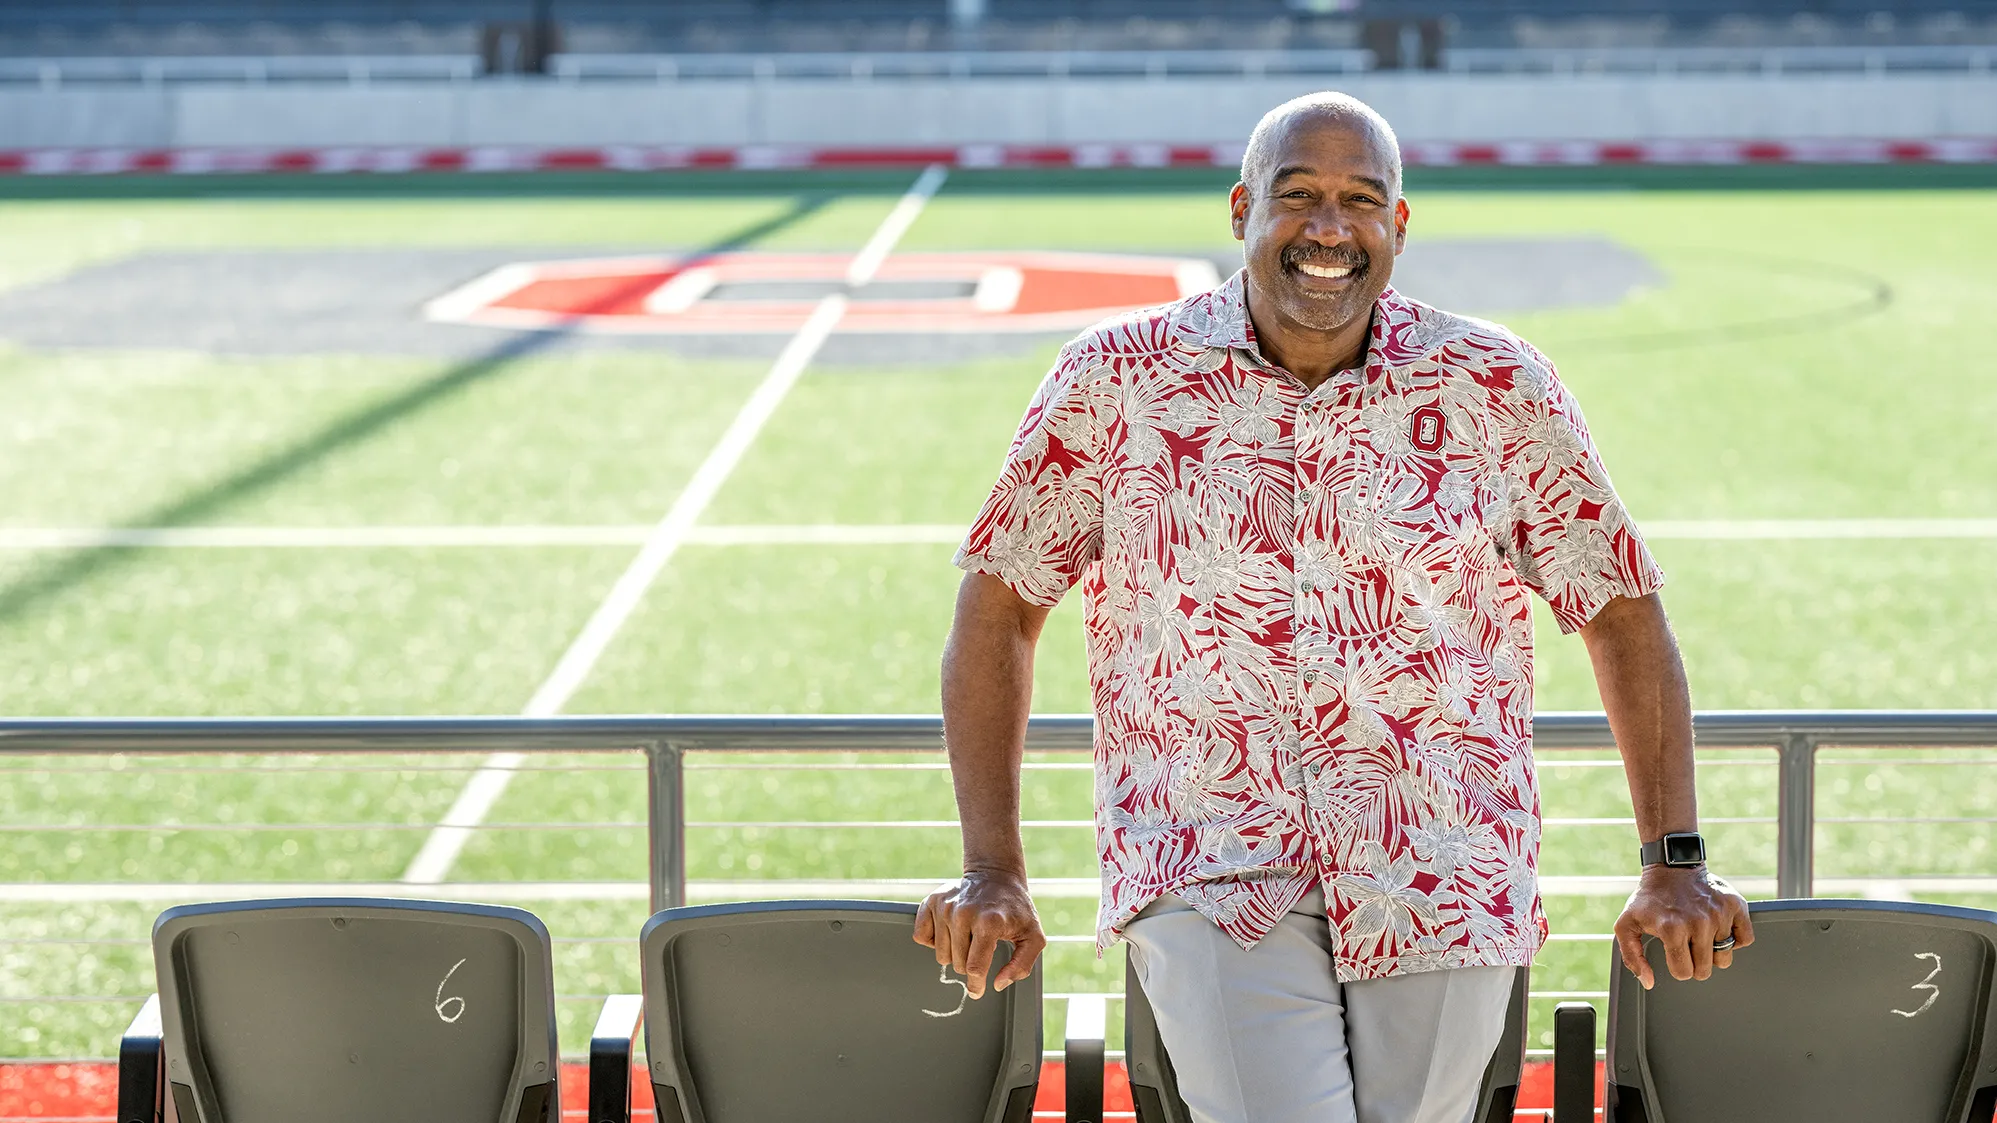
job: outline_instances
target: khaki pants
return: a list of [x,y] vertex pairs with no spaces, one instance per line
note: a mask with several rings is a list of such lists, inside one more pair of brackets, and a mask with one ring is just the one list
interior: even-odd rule
[[1197,1123],[1469,1123],[1484,1071],[1501,1036],[1516,967],[1472,967],[1345,983],[1335,979],[1322,890],[1313,890],[1252,950],[1247,951],[1174,894],[1159,898],[1126,929],[1133,965],[1154,1010],[1160,1035],[1176,1070],[1181,1094]]

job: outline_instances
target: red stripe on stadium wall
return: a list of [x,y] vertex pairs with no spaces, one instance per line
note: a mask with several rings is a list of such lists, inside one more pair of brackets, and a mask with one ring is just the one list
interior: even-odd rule
[[[396,147],[123,149],[65,148],[0,150],[0,175],[187,174],[494,172],[597,170],[917,168],[931,164],[975,168],[1228,167],[1240,159],[1239,145],[1086,144],[1078,145],[968,145],[955,147],[613,146],[544,148],[498,147]],[[1403,147],[1410,166],[1518,166],[1983,163],[1997,162],[1997,138],[1947,138],[1931,140],[1742,140],[1447,142],[1410,142]]]

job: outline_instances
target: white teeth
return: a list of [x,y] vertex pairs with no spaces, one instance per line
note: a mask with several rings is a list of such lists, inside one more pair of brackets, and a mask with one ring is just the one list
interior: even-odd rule
[[1331,279],[1341,278],[1348,275],[1353,271],[1348,267],[1335,267],[1314,265],[1309,263],[1298,263],[1298,268],[1303,272],[1312,276]]

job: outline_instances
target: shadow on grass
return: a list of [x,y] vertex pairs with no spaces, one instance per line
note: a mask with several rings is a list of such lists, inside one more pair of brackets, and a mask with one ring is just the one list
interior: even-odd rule
[[[329,456],[368,439],[390,425],[413,416],[512,369],[520,361],[549,349],[575,333],[571,327],[559,327],[515,336],[484,354],[455,364],[431,378],[393,396],[337,418],[295,444],[266,456],[206,488],[174,498],[123,522],[121,529],[194,525],[284,481]],[[32,569],[18,581],[0,591],[0,625],[15,619],[42,602],[128,562],[147,547],[112,546],[72,550]],[[789,210],[734,232],[693,252],[694,259],[747,247],[817,213],[838,196],[829,192],[797,196]],[[576,319],[628,300],[657,284],[655,278],[639,277],[580,310]]]

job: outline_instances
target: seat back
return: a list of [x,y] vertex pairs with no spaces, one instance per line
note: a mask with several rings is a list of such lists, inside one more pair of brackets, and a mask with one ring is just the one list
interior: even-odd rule
[[[1175,1071],[1158,1032],[1155,1016],[1137,976],[1135,966],[1126,959],[1125,1045],[1126,1065],[1139,1123],[1192,1123],[1190,1113],[1179,1093]],[[1525,1060],[1530,969],[1518,968],[1507,1010],[1504,1032],[1481,1079],[1474,1123],[1511,1123]]]
[[1745,1123],[1775,1119],[1894,1120],[1898,1123],[1957,1123],[1989,1120],[1997,1097],[1997,1012],[1992,1011],[1991,982],[1997,959],[1997,913],[1939,905],[1876,901],[1784,900],[1750,905],[1756,940],[1707,981],[1679,982],[1669,976],[1659,942],[1644,942],[1657,982],[1647,993],[1613,954],[1608,1027],[1608,1117],[1620,1123]]
[[549,934],[533,915],[515,908],[389,899],[319,898],[188,905],[162,913],[153,932],[170,1096],[180,1123],[350,1123],[356,1120],[422,1119],[427,1123],[550,1123],[558,1122],[556,1034]]
[[[640,939],[647,1050],[660,1123],[768,1123],[772,1120],[831,1119],[923,1120],[927,1123],[1028,1123],[1041,1062],[1041,981],[1039,967],[1026,979],[974,1002],[954,976],[943,978],[932,951],[913,942],[914,904],[861,901],[775,901],[686,907],[661,911],[645,925]],[[1009,948],[1002,944],[992,971],[1008,960]]]

